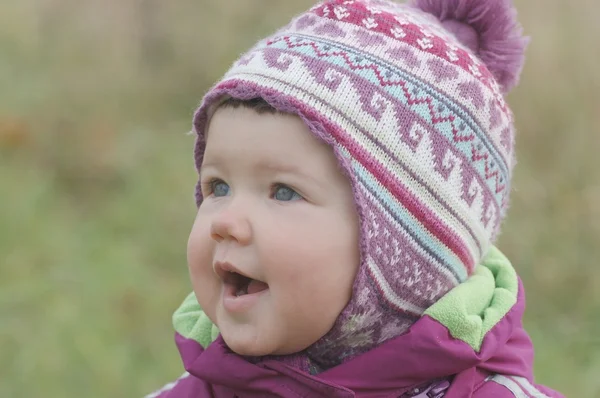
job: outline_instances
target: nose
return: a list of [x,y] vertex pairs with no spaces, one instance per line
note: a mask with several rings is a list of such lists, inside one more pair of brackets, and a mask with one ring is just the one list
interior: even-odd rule
[[247,217],[239,211],[241,209],[231,206],[223,210],[213,218],[211,226],[211,236],[215,241],[220,242],[226,240],[233,240],[243,245],[247,244],[250,242],[252,234],[251,226]]

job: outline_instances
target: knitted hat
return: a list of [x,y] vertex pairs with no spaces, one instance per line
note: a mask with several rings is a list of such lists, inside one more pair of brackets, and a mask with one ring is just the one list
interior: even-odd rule
[[[513,154],[514,120],[503,96],[515,85],[521,71],[526,43],[509,0],[416,0],[409,5],[380,0],[331,0],[320,3],[245,53],[207,94],[195,116],[194,127],[198,136],[195,151],[196,166],[200,168],[206,143],[204,133],[212,112],[224,98],[249,99],[260,97],[280,111],[299,115],[315,135],[330,144],[352,183],[361,229],[361,264],[354,284],[352,298],[329,333],[305,351],[313,370],[328,369],[405,332],[427,308],[454,287],[466,280],[494,242],[507,209],[514,158]],[[203,201],[199,188],[195,191],[198,205]]]

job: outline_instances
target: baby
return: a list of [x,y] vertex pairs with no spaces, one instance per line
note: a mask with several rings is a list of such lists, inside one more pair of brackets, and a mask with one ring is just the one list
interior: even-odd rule
[[507,210],[514,157],[514,124],[504,96],[518,81],[526,45],[509,0],[415,0],[410,5],[381,0],[331,0],[320,3],[244,54],[205,97],[193,120],[197,139],[194,156],[199,174],[196,196],[198,211],[188,244],[188,265],[194,291],[174,314],[176,340],[186,372],[181,378],[148,397],[341,397],[562,397],[548,388],[533,383],[533,346],[522,326],[525,293],[513,266],[493,245]]

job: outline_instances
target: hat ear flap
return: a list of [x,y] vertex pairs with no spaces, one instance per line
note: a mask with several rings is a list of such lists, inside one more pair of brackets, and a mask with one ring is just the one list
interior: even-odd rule
[[517,19],[517,14],[511,0],[412,0],[412,5],[417,8],[436,17],[448,31],[452,33],[461,43],[470,49],[484,63],[495,78],[504,93],[508,93],[518,82],[524,63],[524,55],[529,39],[522,35],[522,28]]

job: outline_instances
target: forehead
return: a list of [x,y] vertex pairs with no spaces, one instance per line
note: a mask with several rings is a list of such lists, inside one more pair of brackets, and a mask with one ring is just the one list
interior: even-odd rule
[[260,155],[264,163],[268,164],[271,157],[293,159],[304,156],[310,156],[310,158],[318,158],[328,152],[332,152],[328,145],[317,139],[300,118],[294,115],[279,113],[259,113],[252,109],[241,107],[236,108],[226,107],[217,109],[210,121],[206,134],[206,140],[205,161],[220,157]]

